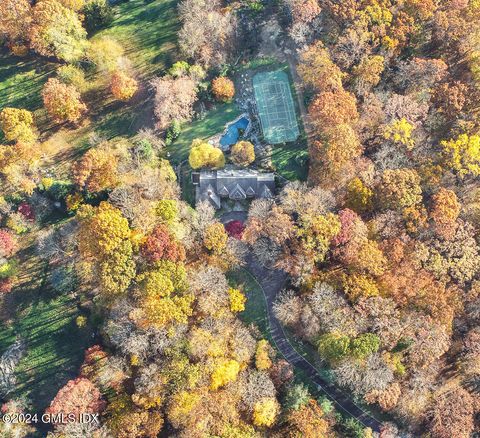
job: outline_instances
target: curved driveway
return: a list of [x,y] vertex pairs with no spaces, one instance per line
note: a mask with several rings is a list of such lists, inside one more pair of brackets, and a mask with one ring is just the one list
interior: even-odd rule
[[263,291],[266,302],[267,313],[268,317],[268,325],[271,336],[277,348],[288,362],[293,366],[304,371],[309,378],[315,385],[319,391],[323,392],[335,405],[338,410],[350,416],[355,418],[366,427],[370,427],[375,432],[380,432],[382,423],[364,410],[353,401],[350,396],[343,391],[338,387],[326,381],[311,363],[296,351],[289,341],[283,327],[273,313],[273,304],[279,291],[281,291],[287,279],[287,274],[279,270],[270,270],[263,267],[258,263],[252,254],[249,254],[247,258],[247,271],[252,275]]

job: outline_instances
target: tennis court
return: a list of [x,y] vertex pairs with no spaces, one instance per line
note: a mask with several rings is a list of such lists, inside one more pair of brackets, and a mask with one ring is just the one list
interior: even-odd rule
[[295,141],[299,136],[299,129],[292,95],[288,76],[284,71],[259,72],[254,76],[253,81],[254,92],[259,116],[265,140],[271,144],[275,144]]

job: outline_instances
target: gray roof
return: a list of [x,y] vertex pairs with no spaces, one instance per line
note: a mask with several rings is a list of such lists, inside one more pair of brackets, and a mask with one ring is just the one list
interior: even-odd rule
[[238,201],[240,200],[258,198],[273,198],[275,190],[275,177],[273,173],[263,173],[250,169],[221,169],[223,170],[201,171],[192,176],[192,180],[196,186],[196,191],[197,201],[205,200],[209,200],[215,208],[220,208],[221,204],[221,199],[230,199]]

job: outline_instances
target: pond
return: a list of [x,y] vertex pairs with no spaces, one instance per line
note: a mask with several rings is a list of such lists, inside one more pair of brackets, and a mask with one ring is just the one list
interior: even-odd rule
[[220,140],[220,144],[223,148],[227,148],[237,142],[240,136],[240,130],[245,131],[248,126],[250,122],[247,117],[243,116],[236,121],[228,125],[227,126],[226,130],[222,136]]

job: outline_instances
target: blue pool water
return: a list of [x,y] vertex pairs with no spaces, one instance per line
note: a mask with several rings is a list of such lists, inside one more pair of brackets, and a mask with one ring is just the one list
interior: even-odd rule
[[230,146],[236,143],[240,136],[240,129],[244,130],[248,127],[249,122],[248,118],[242,117],[234,123],[230,125],[227,129],[226,133],[222,136],[220,140],[220,144],[225,147]]

